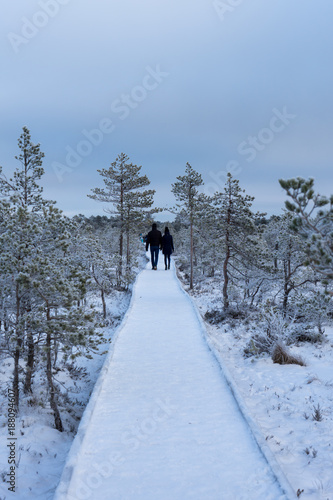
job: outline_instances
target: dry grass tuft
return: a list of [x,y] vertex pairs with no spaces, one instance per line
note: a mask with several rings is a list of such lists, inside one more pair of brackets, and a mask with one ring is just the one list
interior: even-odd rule
[[273,363],[282,364],[280,365],[291,364],[296,364],[302,366],[306,366],[305,362],[302,358],[298,356],[294,356],[289,353],[285,346],[279,343],[274,347],[272,354],[272,357]]

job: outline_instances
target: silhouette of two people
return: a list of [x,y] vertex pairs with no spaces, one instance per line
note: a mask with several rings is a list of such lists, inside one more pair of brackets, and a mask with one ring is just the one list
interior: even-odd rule
[[173,240],[172,236],[169,231],[168,227],[165,228],[165,232],[163,236],[161,232],[157,228],[157,224],[153,222],[152,226],[152,230],[148,234],[146,240],[146,250],[147,252],[150,245],[151,259],[152,269],[157,270],[158,259],[159,255],[159,250],[161,249],[164,255],[165,270],[170,269],[170,259],[171,255],[174,250]]

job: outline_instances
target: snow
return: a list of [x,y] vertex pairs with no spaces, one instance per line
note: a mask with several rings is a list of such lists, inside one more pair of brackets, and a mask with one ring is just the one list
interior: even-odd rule
[[[6,483],[0,483],[0,499],[77,500],[83,498],[148,499],[188,499],[251,500],[292,498],[298,490],[301,500],[333,500],[333,327],[326,326],[327,342],[323,344],[300,344],[292,348],[293,353],[305,358],[306,366],[275,365],[268,356],[244,359],[243,350],[256,326],[238,322],[224,323],[219,326],[203,323],[197,309],[203,314],[221,301],[221,290],[209,283],[190,298],[183,292],[173,270],[165,272],[161,261],[158,272],[147,269],[138,276],[131,303],[124,320],[114,335],[113,326],[108,329],[112,341],[104,364],[101,356],[80,360],[80,365],[88,370],[88,377],[77,381],[77,398],[85,405],[99,372],[100,375],[82,419],[72,447],[73,431],[67,431],[72,420],[66,421],[66,432],[60,433],[52,428],[53,420],[47,409],[23,404],[17,422],[18,452],[18,490],[14,493],[8,492]],[[0,474],[3,481],[8,470],[6,443],[6,392],[12,370],[12,360],[6,359],[1,362],[0,377],[1,390],[0,405]],[[108,297],[108,310],[115,316],[122,317],[127,306],[126,300]],[[314,420],[314,410],[319,406],[322,417],[321,421]],[[55,497],[54,492],[62,471],[62,478]],[[34,390],[38,393],[39,381],[35,380]],[[283,495],[276,478],[287,495]]]
[[285,485],[279,484],[276,476],[258,445],[250,428],[231,392],[230,388],[202,334],[202,327],[190,298],[182,291],[173,269],[165,272],[161,263],[157,272],[151,270],[148,263],[147,269],[140,274],[134,288],[131,304],[107,359],[68,457],[54,500],[113,498],[131,500],[168,499],[179,500],[208,498],[212,500],[257,499],[274,500],[292,498],[289,485],[279,470],[279,475]]
[[[106,356],[101,353],[108,350],[117,326],[123,317],[128,307],[130,295],[114,291],[107,298],[107,311],[113,323],[104,329],[104,336],[110,340],[100,346],[100,354],[93,355],[91,360],[84,357],[76,359],[77,366],[88,373],[73,380],[64,371],[59,371],[56,375],[56,379],[69,389],[69,396],[78,403],[69,407],[70,412],[61,412],[66,432],[61,433],[53,428],[54,418],[46,401],[45,388],[43,383],[44,373],[37,370],[34,378],[33,389],[35,397],[22,397],[19,414],[16,419],[16,435],[17,439],[16,456],[17,460],[16,481],[17,488],[14,494],[8,491],[7,477],[8,469],[8,449],[6,448],[8,432],[7,427],[7,394],[13,369],[13,360],[9,358],[2,359],[0,367],[0,481],[0,500],[14,498],[18,500],[48,500],[53,498],[55,489],[58,483],[77,428],[77,421],[80,417],[88,401],[102,367]],[[101,307],[99,298],[90,297],[90,303],[94,303],[97,309]]]
[[[333,327],[325,326],[327,342],[323,344],[312,344],[302,343],[291,348],[291,353],[302,356],[307,366],[274,364],[268,356],[253,358],[244,358],[243,353],[251,334],[256,329],[256,325],[232,322],[218,326],[205,324],[207,339],[232,387],[243,405],[243,409],[259,440],[264,440],[267,446],[264,451],[274,455],[274,459],[295,492],[299,491],[301,500],[333,500],[333,494],[333,369]],[[222,299],[219,293],[213,286],[208,285],[193,297],[202,314]],[[314,418],[314,413],[319,404],[322,420],[317,422]]]

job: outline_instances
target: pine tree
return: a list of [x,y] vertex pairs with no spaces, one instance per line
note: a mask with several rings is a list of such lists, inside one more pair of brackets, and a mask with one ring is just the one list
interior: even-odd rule
[[5,229],[2,233],[0,243],[2,248],[1,263],[2,272],[12,278],[12,288],[11,293],[15,304],[13,310],[15,317],[12,327],[12,337],[16,344],[14,356],[14,367],[13,388],[15,395],[17,408],[19,404],[19,363],[24,340],[28,347],[25,389],[26,393],[31,391],[31,378],[30,374],[33,368],[34,357],[33,336],[29,321],[29,317],[31,310],[31,290],[30,275],[35,272],[35,264],[38,253],[39,243],[44,232],[39,223],[39,217],[44,207],[49,203],[42,199],[42,188],[37,184],[44,172],[42,165],[42,159],[45,155],[40,150],[40,145],[32,143],[29,130],[25,127],[18,141],[20,152],[15,158],[21,163],[21,168],[16,169],[12,178],[8,180],[4,174],[0,171],[0,192],[6,203],[7,219]]
[[77,236],[76,247],[79,253],[81,261],[86,269],[86,271],[89,276],[90,288],[99,291],[101,297],[103,314],[105,320],[107,316],[106,303],[106,296],[117,283],[117,276],[115,270],[117,262],[113,253],[109,246],[108,230],[104,228],[103,235],[94,229],[89,224],[85,226],[81,224],[80,232]]
[[[63,426],[59,408],[59,391],[54,381],[53,373],[56,368],[56,361],[59,351],[63,352],[65,361],[70,355],[73,359],[83,353],[96,348],[100,338],[96,335],[94,313],[91,309],[88,313],[79,304],[85,293],[85,285],[88,279],[84,269],[77,261],[77,256],[73,255],[70,244],[71,238],[69,228],[73,234],[74,228],[72,224],[64,218],[59,218],[57,227],[53,224],[53,237],[45,251],[44,258],[38,277],[32,283],[35,296],[38,300],[38,310],[34,314],[31,322],[35,333],[39,337],[38,346],[43,351],[44,363],[50,406],[53,412],[56,429],[62,432]],[[65,233],[66,240],[62,239]]]
[[215,207],[216,218],[217,236],[224,253],[223,266],[223,307],[226,312],[230,308],[229,289],[230,282],[236,282],[240,279],[246,278],[246,273],[244,267],[246,263],[254,264],[256,252],[253,248],[257,246],[254,238],[250,239],[257,233],[256,222],[262,218],[264,214],[255,214],[250,210],[254,198],[246,194],[240,187],[238,179],[233,179],[230,173],[228,173],[225,187],[223,192],[217,192],[213,197],[213,204]]
[[213,277],[219,265],[220,254],[216,237],[216,222],[214,208],[210,197],[200,194],[195,223],[193,230],[193,243],[194,265],[194,274],[196,282],[198,283],[205,278],[205,276]]
[[322,341],[325,330],[324,325],[333,311],[332,299],[327,292],[316,284],[307,288],[306,294],[296,293],[292,301],[293,313],[302,319],[301,331],[299,335],[299,340],[301,340],[304,335],[304,331],[309,330],[314,326],[317,328],[319,337]]
[[41,346],[45,355],[44,364],[50,404],[54,414],[56,429],[63,430],[58,404],[58,390],[54,382],[53,369],[60,345],[66,352],[71,346],[77,353],[94,347],[96,338],[90,313],[86,314],[77,304],[85,295],[85,284],[88,278],[70,248],[74,227],[51,202],[43,199],[39,182],[43,174],[42,162],[43,154],[40,150],[40,146],[32,143],[29,131],[25,126],[19,140],[20,154],[17,158],[20,164],[10,180],[0,171],[0,244],[1,248],[0,263],[0,280],[3,287],[0,299],[5,346],[7,351],[14,359],[13,384],[17,409],[19,408],[21,377],[20,363],[24,360],[24,381],[22,380],[25,393],[32,393],[33,376],[36,364],[40,364]]
[[176,205],[178,212],[181,212],[188,222],[189,223],[190,241],[190,289],[193,289],[194,255],[194,229],[201,209],[204,202],[204,195],[200,194],[197,188],[203,184],[203,181],[201,175],[193,169],[191,165],[187,162],[184,176],[178,176],[176,181],[172,186],[172,191],[176,199],[180,202]]
[[313,272],[305,267],[306,255],[306,248],[304,240],[296,233],[291,229],[292,217],[290,213],[286,212],[283,216],[273,217],[265,230],[264,236],[269,247],[274,264],[274,274],[275,282],[280,284],[282,293],[282,306],[283,314],[286,315],[291,292],[302,288],[305,284],[313,282],[315,276]]
[[333,279],[333,194],[329,199],[314,192],[314,179],[310,178],[309,181],[299,177],[297,179],[279,180],[281,186],[291,198],[293,202],[287,201],[285,202],[287,210],[293,215],[293,222],[292,226],[294,231],[299,233],[307,242],[307,254],[308,258],[307,263],[311,265],[326,278]]
[[111,165],[109,169],[98,170],[104,181],[105,187],[92,189],[93,194],[87,196],[93,199],[113,205],[113,207],[105,210],[109,213],[114,214],[119,218],[119,275],[121,278],[122,272],[122,265],[124,254],[124,237],[126,237],[126,260],[128,266],[130,262],[130,234],[137,225],[138,221],[142,220],[146,210],[152,207],[155,190],[148,189],[143,189],[151,183],[146,175],[140,175],[141,167],[128,162],[130,158],[122,152]]

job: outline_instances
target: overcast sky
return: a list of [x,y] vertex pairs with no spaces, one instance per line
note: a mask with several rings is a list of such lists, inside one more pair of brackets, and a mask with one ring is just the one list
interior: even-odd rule
[[103,214],[103,206],[87,197],[91,188],[104,185],[96,169],[107,168],[120,152],[126,153],[132,162],[142,166],[142,172],[150,178],[157,205],[174,205],[174,199],[170,190],[178,175],[183,175],[187,161],[204,177],[206,193],[223,188],[227,169],[232,171],[248,194],[255,196],[254,209],[279,214],[286,198],[277,179],[298,176],[315,178],[317,191],[327,195],[332,193],[333,123],[333,72],[332,63],[333,41],[333,0],[140,0],[16,0],[6,3],[0,20],[1,34],[1,146],[0,163],[7,174],[16,167],[17,141],[24,125],[30,129],[33,142],[41,144],[41,150],[45,153],[43,182],[45,197],[55,200],[66,214]]

